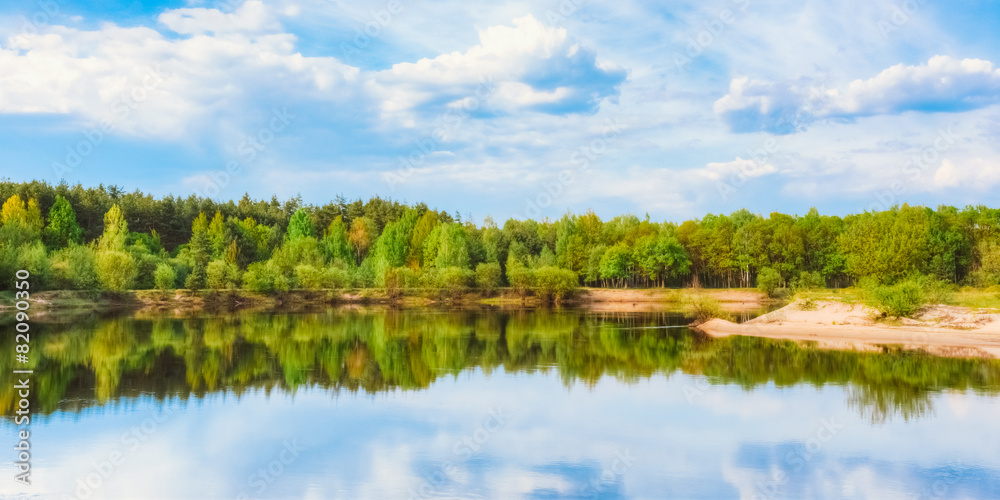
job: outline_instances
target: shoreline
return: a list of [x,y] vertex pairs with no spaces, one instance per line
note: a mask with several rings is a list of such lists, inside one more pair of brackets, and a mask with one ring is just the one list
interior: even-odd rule
[[714,338],[736,335],[815,343],[817,347],[827,349],[868,351],[921,350],[933,355],[952,357],[1000,358],[1000,313],[988,310],[938,305],[925,308],[915,319],[879,320],[872,310],[858,304],[825,301],[816,303],[811,309],[803,309],[802,303],[794,303],[746,322],[736,323],[716,318],[691,327]]
[[[176,310],[182,311],[225,310],[295,311],[324,306],[347,305],[382,305],[406,307],[492,306],[497,307],[549,307],[553,305],[532,295],[523,296],[509,289],[502,289],[490,294],[474,290],[455,292],[433,289],[405,289],[400,295],[392,296],[384,289],[294,290],[266,295],[240,290],[191,290],[179,289],[167,292],[144,290],[121,292],[62,290],[38,292],[31,297],[32,309],[48,313],[73,310],[89,310],[98,312],[127,311]],[[629,289],[581,288],[569,298],[554,304],[559,307],[579,308],[597,312],[635,312],[684,311],[692,297],[706,297],[717,302],[724,311],[736,313],[759,311],[775,303],[763,294],[752,289],[673,289],[669,288]],[[13,306],[4,304],[0,309],[8,309]]]

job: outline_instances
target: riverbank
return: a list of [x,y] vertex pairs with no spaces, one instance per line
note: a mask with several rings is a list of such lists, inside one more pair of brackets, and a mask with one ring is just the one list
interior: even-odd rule
[[[319,306],[353,304],[413,307],[456,306],[541,307],[549,305],[534,295],[525,296],[507,288],[488,294],[477,291],[447,292],[440,290],[406,290],[397,295],[391,295],[384,289],[355,289],[351,290],[295,290],[266,295],[240,290],[175,290],[167,292],[145,290],[116,293],[93,291],[44,291],[31,295],[32,309],[38,311],[53,311],[66,309],[103,311],[120,310],[175,310],[188,311],[225,309],[290,310],[306,309]],[[614,289],[582,288],[558,305],[563,306],[578,307],[599,312],[645,312],[669,310],[685,310],[695,297],[718,302],[721,309],[733,313],[746,313],[760,310],[774,303],[763,294],[751,289]],[[13,301],[12,296],[3,301],[8,309]]]
[[821,348],[869,351],[882,351],[895,349],[922,350],[936,356],[1000,358],[1000,313],[993,309],[938,305],[926,308],[913,318],[885,319],[863,305],[832,301],[803,302],[797,301],[782,308],[738,324],[721,319],[713,319],[694,327],[713,337],[739,335],[812,342]]

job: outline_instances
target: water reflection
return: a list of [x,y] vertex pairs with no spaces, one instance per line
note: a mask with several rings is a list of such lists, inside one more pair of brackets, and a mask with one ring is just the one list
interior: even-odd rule
[[[782,388],[799,384],[848,386],[847,404],[875,424],[896,416],[911,420],[933,411],[931,394],[946,389],[973,390],[995,395],[1000,385],[1000,361],[945,358],[902,352],[876,353],[818,350],[787,341],[742,337],[708,339],[684,327],[687,318],[675,313],[585,313],[577,311],[477,310],[452,311],[340,309],[308,314],[231,314],[190,317],[88,316],[34,322],[31,367],[35,369],[32,408],[43,415],[58,410],[73,412],[114,400],[152,394],[157,400],[199,398],[222,391],[239,396],[249,390],[295,392],[301,387],[368,393],[425,389],[441,377],[455,375],[474,368],[488,374],[500,369],[507,373],[556,372],[566,387],[581,381],[591,386],[604,377],[630,383],[659,374],[681,373],[705,376],[711,384],[737,384],[747,391],[770,383]],[[9,418],[17,402],[11,370],[16,368],[10,358],[0,356],[0,411]],[[13,353],[12,336],[5,336],[0,350]]]

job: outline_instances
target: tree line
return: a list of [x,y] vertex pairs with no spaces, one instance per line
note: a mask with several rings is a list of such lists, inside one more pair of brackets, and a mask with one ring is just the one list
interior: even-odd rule
[[323,206],[303,204],[301,199],[258,201],[246,195],[238,201],[219,202],[198,196],[160,198],[112,187],[0,181],[0,277],[8,288],[18,268],[31,271],[34,289],[245,289],[266,293],[291,289],[354,288],[427,288],[496,290],[505,287],[556,298],[579,286],[628,287],[700,286],[711,287],[750,287],[765,283],[779,287],[845,287],[864,280],[888,285],[917,275],[956,284],[988,286],[1000,283],[1000,210],[982,206],[950,207],[903,206],[845,216],[821,215],[813,208],[803,216],[773,213],[766,217],[744,210],[674,223],[623,215],[604,221],[593,212],[565,215],[557,220],[508,220],[501,226],[487,216],[481,225],[426,206],[377,198],[349,201],[341,196]]

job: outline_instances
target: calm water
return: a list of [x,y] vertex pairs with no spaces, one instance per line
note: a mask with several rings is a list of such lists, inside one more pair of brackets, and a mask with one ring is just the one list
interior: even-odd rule
[[[458,498],[539,499],[572,498],[1000,498],[1000,362],[948,359],[905,353],[822,352],[792,343],[748,338],[706,339],[681,326],[687,319],[672,314],[592,314],[570,311],[426,311],[332,310],[324,313],[207,315],[194,317],[68,317],[32,325],[32,487],[23,488],[13,481],[15,384],[13,356],[0,356],[2,424],[6,452],[0,489],[8,499],[26,492],[38,498],[250,498],[363,499]],[[0,341],[2,352],[14,353],[12,333]]]

